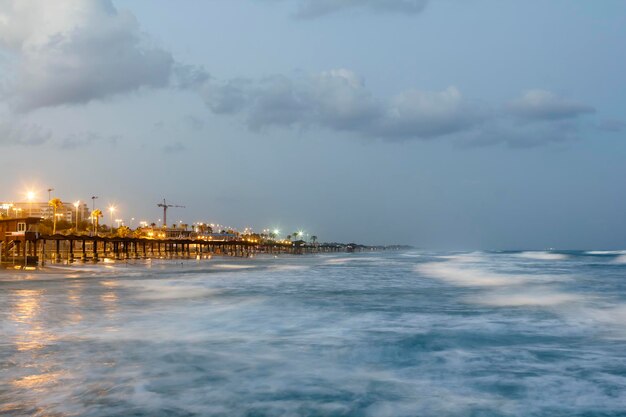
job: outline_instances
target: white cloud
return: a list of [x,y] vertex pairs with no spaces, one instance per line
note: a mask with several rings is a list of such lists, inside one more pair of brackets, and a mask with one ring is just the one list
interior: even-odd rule
[[484,117],[479,109],[466,103],[458,89],[453,85],[442,91],[430,92],[412,90],[401,93],[394,97],[387,109],[386,114],[378,130],[381,136],[396,138],[409,138],[413,137],[428,138],[440,136],[466,130],[479,123]]
[[458,89],[452,86],[441,91],[429,92],[413,90],[404,92],[389,100],[375,98],[357,74],[347,69],[335,69],[316,74],[291,77],[278,75],[259,80],[237,79],[222,83],[208,82],[202,90],[204,100],[213,112],[230,114],[243,113],[250,128],[257,130],[273,126],[295,126],[302,127],[317,126],[338,131],[347,131],[363,136],[394,140],[416,138],[425,139],[444,135],[470,128],[480,122],[483,117],[478,109],[467,104]]
[[132,14],[126,11],[118,11],[109,0],[58,0],[52,1],[30,0],[4,0],[0,5],[0,44],[8,53],[13,76],[3,81],[3,92],[13,107],[23,112],[42,107],[76,103],[83,103],[117,94],[136,90],[142,87],[160,87],[168,85],[174,62],[170,54],[162,49],[145,45],[138,23]]
[[583,114],[596,112],[594,108],[583,103],[560,96],[552,92],[538,89],[526,91],[521,97],[509,102],[507,107],[510,113],[516,116],[528,119],[554,120],[561,119],[574,118]]

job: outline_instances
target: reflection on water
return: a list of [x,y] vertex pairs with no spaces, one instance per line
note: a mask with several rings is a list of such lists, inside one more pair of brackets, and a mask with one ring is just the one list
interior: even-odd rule
[[150,269],[138,264],[108,264],[106,268],[83,265],[84,273],[34,275],[31,279],[0,279],[0,416],[377,416],[620,416],[626,408],[626,321],[626,265],[615,262],[614,254],[556,253],[496,253],[444,254],[416,252],[311,257],[267,258],[180,262],[152,261]]
[[[0,385],[0,401],[3,405],[0,409],[1,415],[51,415],[46,412],[46,407],[38,407],[32,408],[31,404],[36,404],[36,396],[42,393],[47,393],[53,387],[59,383],[61,372],[52,370],[57,367],[54,358],[45,350],[56,342],[59,337],[50,328],[44,305],[46,295],[44,289],[16,289],[7,291],[9,319],[7,324],[12,330],[10,343],[3,342],[1,353],[8,356],[8,360],[3,361],[4,369],[6,361],[15,366]],[[8,389],[7,384],[13,387]]]
[[62,373],[56,372],[50,372],[41,374],[31,375],[21,378],[12,381],[13,385],[18,388],[33,390],[42,390],[58,381]]
[[[104,308],[104,313],[108,320],[112,320],[117,312],[118,295],[117,297],[116,290],[118,286],[118,282],[107,280],[102,282],[101,280],[100,285],[105,288],[105,291],[100,294],[100,300]],[[119,330],[119,328],[113,325],[109,325],[104,328],[105,331],[110,332],[115,332]]]
[[12,314],[12,319],[16,324],[19,331],[16,337],[15,344],[18,351],[27,351],[41,349],[54,341],[56,337],[46,329],[41,316],[41,305],[44,293],[44,290],[16,290],[12,294],[15,301],[10,310]]
[[39,310],[41,298],[43,294],[43,290],[17,290],[13,292],[13,298],[15,299],[15,303],[9,311],[13,314],[13,320],[18,323],[27,323],[31,322]]

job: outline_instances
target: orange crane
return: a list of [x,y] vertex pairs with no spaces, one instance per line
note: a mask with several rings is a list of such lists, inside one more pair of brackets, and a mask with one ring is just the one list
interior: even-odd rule
[[163,225],[167,227],[167,223],[166,219],[167,213],[167,209],[171,207],[181,208],[185,208],[185,206],[169,204],[168,205],[165,199],[163,199],[163,203],[161,203],[157,204],[157,207],[162,207],[163,209]]

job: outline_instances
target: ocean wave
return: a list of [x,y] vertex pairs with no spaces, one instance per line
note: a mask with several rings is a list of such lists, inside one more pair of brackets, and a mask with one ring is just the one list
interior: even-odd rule
[[384,259],[380,257],[366,256],[355,256],[353,257],[341,257],[328,259],[324,260],[324,264],[333,265],[339,265],[356,262],[380,262]]
[[415,266],[416,271],[429,277],[435,278],[445,282],[459,286],[472,286],[487,287],[517,285],[523,284],[538,278],[529,275],[500,273],[477,267],[472,267],[465,265],[460,265],[453,262],[432,262]]
[[613,260],[614,263],[621,264],[626,264],[626,255],[621,255],[617,257]]
[[244,269],[252,269],[256,267],[255,265],[251,265],[233,264],[214,264],[213,267],[221,269],[237,269],[235,270]]
[[600,251],[602,250],[597,250],[595,251],[586,251],[585,254],[590,255],[626,255],[626,250],[606,250]]
[[579,295],[563,292],[559,292],[543,289],[536,288],[529,291],[521,291],[503,293],[499,292],[493,292],[485,294],[481,294],[480,297],[470,297],[466,299],[472,303],[498,307],[511,307],[534,306],[554,306],[569,303],[579,302],[583,300]]
[[310,268],[309,266],[305,265],[278,265],[274,266],[269,267],[271,270],[280,271],[292,271],[305,270]]
[[521,258],[539,260],[563,260],[568,258],[568,255],[550,252],[544,251],[526,251],[518,254],[516,256]]

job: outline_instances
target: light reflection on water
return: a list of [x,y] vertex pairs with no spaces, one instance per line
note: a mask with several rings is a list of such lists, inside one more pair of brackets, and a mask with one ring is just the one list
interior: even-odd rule
[[87,416],[301,416],[501,416],[552,415],[619,416],[626,408],[626,265],[616,263],[613,255],[576,253],[499,253],[441,254],[416,252],[288,258],[171,263],[154,260],[147,269],[141,264],[111,264],[105,269],[83,265],[84,272],[35,274],[28,281],[17,275],[0,278],[0,415]]

